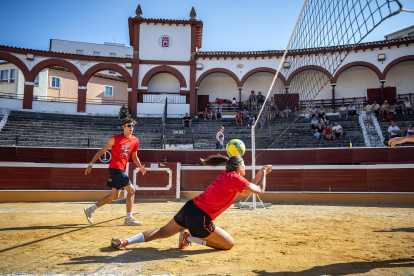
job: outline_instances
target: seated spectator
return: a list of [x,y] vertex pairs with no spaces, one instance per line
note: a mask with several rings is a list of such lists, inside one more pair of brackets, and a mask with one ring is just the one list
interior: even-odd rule
[[381,107],[379,113],[380,111],[380,115],[385,115],[384,113],[386,112],[387,117],[389,114],[389,103],[388,105],[387,100],[385,100]]
[[326,115],[325,114],[321,117],[323,118],[320,118],[320,121],[322,125],[324,125],[327,119]]
[[315,130],[316,126],[318,125],[319,121],[316,117],[316,115],[314,115],[312,116],[311,125],[311,129],[314,130]]
[[397,99],[397,100],[394,105],[394,114],[400,113],[398,114],[404,114],[404,101],[401,99]]
[[270,101],[269,99],[269,103],[270,107],[274,107],[275,106],[275,102],[274,97],[271,97]]
[[165,155],[163,158],[163,162],[168,162],[168,159]]
[[123,104],[118,114],[119,115],[118,119],[122,119],[127,118],[129,117],[129,113],[128,108],[124,105],[126,104]]
[[325,123],[324,121],[324,126],[328,126],[333,124],[330,123],[330,121],[327,117]]
[[299,116],[298,111],[297,105],[296,107],[295,105],[293,112],[295,118],[297,118]]
[[237,101],[235,97],[234,97],[232,101],[233,112],[237,111],[236,110],[237,105]]
[[265,117],[262,115],[259,120],[260,126],[262,129],[265,125]]
[[314,138],[315,137],[317,139],[322,139],[323,135],[322,137],[323,129],[324,129],[321,123],[319,122],[316,127],[315,130]]
[[373,106],[373,110],[372,110],[375,114],[379,114],[380,105],[375,101],[374,100]]
[[394,121],[391,121],[391,124],[389,128],[388,129],[388,139],[394,138],[396,137],[400,137],[404,136],[398,126],[396,126]]
[[314,105],[312,105],[311,109],[309,111],[309,117],[313,117],[313,115],[317,116],[318,114],[317,110],[316,110]]
[[323,115],[325,115],[325,108],[324,110],[323,106],[322,104],[318,110],[318,117],[321,118],[322,118]]
[[373,105],[372,106],[368,100],[367,103],[367,104],[364,109],[365,109],[367,118],[367,122],[372,122],[372,116],[371,118],[372,113]]
[[412,123],[408,123],[408,127],[403,130],[403,134],[405,134],[405,136],[414,136],[414,129]]
[[216,98],[215,102],[219,104],[223,103],[226,101],[223,99]]
[[332,131],[336,138],[337,137],[342,138],[343,134],[344,134],[343,129],[340,124],[339,126],[337,122],[335,122],[333,128],[332,126]]
[[412,103],[408,100],[408,97],[405,97],[404,100],[404,109],[407,115],[408,114],[413,113],[413,107]]
[[248,97],[243,103],[243,106],[247,109],[249,109],[250,102]]
[[292,111],[288,108],[284,110],[284,117],[287,118],[291,116],[292,115]]
[[340,113],[339,111],[340,115],[341,116],[346,116],[347,118],[348,114],[348,109],[346,108],[344,102],[340,108],[339,107]]
[[212,119],[218,120],[217,119],[217,112],[215,108],[216,107],[212,107],[212,109],[210,113],[211,120]]
[[254,93],[254,89],[253,91],[252,89],[251,94],[249,97],[250,102],[250,106],[253,107],[253,106],[256,107],[256,111],[257,109],[257,99],[255,94]]
[[188,113],[185,113],[185,115],[182,119],[182,128],[184,129],[185,127],[189,127],[190,130],[191,128],[191,124],[192,120],[190,116],[189,117]]
[[237,114],[235,118],[236,125],[238,125],[238,122],[242,123],[240,124],[243,125],[243,120],[241,112]]
[[323,138],[328,140],[335,139],[335,135],[332,132],[332,128],[331,130],[332,126],[331,125],[327,125],[324,127],[323,134]]
[[210,118],[210,112],[209,112],[207,107],[205,107],[205,110],[203,112],[203,116],[204,120],[206,120]]
[[256,111],[257,109],[257,105],[259,105],[259,107],[264,103],[265,99],[265,98],[261,93],[261,91],[259,91],[257,96]]
[[252,125],[256,124],[255,123],[256,117],[254,114],[250,114],[249,121],[249,126]]
[[350,106],[348,108],[348,112],[349,116],[356,116],[356,111],[355,107],[353,103],[350,103]]
[[222,107],[220,103],[217,110],[217,119],[221,119],[222,118],[222,114],[223,110],[222,112]]
[[247,112],[246,107],[243,107],[241,111],[243,121],[245,122],[247,114]]

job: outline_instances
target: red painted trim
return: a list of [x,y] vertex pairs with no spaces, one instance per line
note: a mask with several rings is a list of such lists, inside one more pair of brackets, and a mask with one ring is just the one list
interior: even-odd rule
[[32,109],[33,95],[34,86],[32,85],[24,85],[24,92],[23,105],[23,109]]
[[139,51],[140,32],[140,23],[136,22],[135,21],[134,26],[135,34],[133,42],[133,45],[132,45],[134,49],[135,50]]
[[78,89],[78,99],[77,108],[77,112],[85,112],[86,110],[86,100],[87,90],[85,89]]
[[[241,81],[241,85],[243,85],[239,87],[242,87],[247,79],[247,78],[256,73],[261,72],[268,72],[274,74],[276,74],[277,70],[271,68],[265,67],[260,67],[251,70],[244,75]],[[278,74],[278,78],[282,81],[285,86],[287,86],[287,82],[284,76],[279,72]]]
[[120,66],[116,64],[108,63],[101,63],[93,66],[85,72],[84,77],[82,81],[82,86],[86,86],[90,78],[96,73],[100,71],[107,70],[109,70],[117,72],[122,75],[128,84],[128,88],[132,88],[132,79],[130,74],[127,70]]
[[382,76],[381,80],[385,80],[389,70],[395,65],[402,62],[407,61],[414,60],[414,55],[407,55],[409,56],[404,56],[396,59],[389,63],[385,68],[382,74]]
[[340,74],[347,69],[353,67],[357,66],[361,66],[369,68],[376,73],[377,76],[380,81],[382,77],[382,74],[380,70],[374,65],[370,63],[361,61],[355,61],[357,62],[353,62],[346,64],[339,69],[336,73],[334,77],[331,78],[331,83],[337,83],[337,80]]
[[139,63],[141,64],[158,65],[184,65],[189,66],[191,63],[191,61],[170,61],[152,60],[140,60]]
[[139,102],[139,98],[138,89],[139,83],[138,79],[139,73],[139,64],[137,63],[133,63],[132,74],[132,91],[128,93],[130,100],[128,103],[128,108],[131,114],[136,114],[137,112],[137,103]]
[[60,59],[50,58],[52,59],[47,59],[42,61],[35,65],[31,71],[30,72],[30,80],[27,80],[33,82],[36,77],[43,69],[52,67],[53,66],[60,66],[65,68],[69,70],[75,76],[78,81],[78,85],[81,85],[82,74],[78,68],[73,64],[65,60],[61,59]]
[[2,52],[0,52],[0,60],[4,60],[9,62],[13,64],[21,70],[24,76],[26,81],[29,81],[26,79],[28,79],[27,75],[29,71],[26,65],[17,57],[8,53]]
[[181,72],[174,68],[170,66],[158,66],[148,71],[145,75],[142,81],[141,86],[145,86],[144,87],[148,86],[148,84],[151,78],[157,74],[162,73],[168,73],[173,75],[177,78],[180,83],[180,87],[187,87],[185,79]]
[[290,86],[290,84],[292,80],[295,76],[301,72],[308,70],[315,70],[319,71],[323,73],[330,79],[332,78],[332,76],[329,71],[328,72],[325,68],[315,65],[308,65],[299,68],[292,72],[287,80],[287,86]]
[[213,73],[223,73],[228,75],[234,79],[236,83],[237,87],[242,87],[242,85],[240,81],[236,75],[231,71],[227,69],[221,68],[214,68],[205,72],[198,78],[196,83],[196,87],[199,87],[202,80],[209,75]]

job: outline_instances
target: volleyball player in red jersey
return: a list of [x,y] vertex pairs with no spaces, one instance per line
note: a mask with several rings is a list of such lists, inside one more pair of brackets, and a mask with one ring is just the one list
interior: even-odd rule
[[146,173],[146,169],[141,163],[137,156],[139,141],[136,137],[132,135],[136,122],[136,121],[131,118],[125,118],[122,122],[123,133],[113,136],[104,147],[97,152],[88,166],[85,171],[85,176],[91,172],[94,163],[111,147],[111,158],[109,166],[109,172],[110,176],[106,185],[112,188],[112,192],[110,195],[106,196],[90,207],[85,207],[84,211],[90,224],[93,224],[93,215],[96,209],[116,199],[118,199],[122,188],[127,191],[126,204],[126,218],[123,225],[134,226],[138,226],[143,224],[132,217],[132,209],[134,201],[135,190],[129,178],[125,173],[127,164],[131,154],[133,162],[136,164],[143,175]]
[[[204,165],[211,166],[215,166],[226,163],[226,171],[221,173],[209,186],[202,194],[187,202],[171,221],[163,227],[145,231],[127,239],[112,239],[111,243],[111,247],[116,248],[121,248],[134,243],[147,242],[158,239],[167,238],[177,233],[180,233],[179,242],[179,248],[184,249],[192,242],[214,248],[219,249],[231,249],[234,245],[234,240],[228,233],[219,227],[214,225],[213,220],[228,208],[234,201],[239,193],[240,195],[247,196],[251,193],[260,195],[265,192],[266,184],[265,175],[272,170],[272,165],[267,165],[261,168],[256,176],[251,183],[244,178],[245,172],[245,167],[243,159],[239,156],[226,157],[219,155],[213,155],[204,160],[200,159]],[[189,233],[185,232],[184,229],[188,229]]]

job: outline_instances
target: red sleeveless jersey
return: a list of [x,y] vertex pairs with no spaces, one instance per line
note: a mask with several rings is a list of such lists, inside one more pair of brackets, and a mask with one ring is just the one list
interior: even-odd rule
[[202,194],[198,196],[193,199],[195,205],[197,206],[210,216],[213,221],[217,217],[223,212],[233,203],[236,198],[238,194],[243,192],[249,187],[250,183],[245,178],[238,175],[234,170],[230,172],[222,172],[210,185]]
[[139,145],[139,141],[136,137],[132,135],[128,138],[125,137],[124,133],[122,133],[112,137],[115,141],[112,147],[111,152],[111,160],[108,168],[118,169],[122,169],[120,170],[126,171],[126,166],[129,160],[131,152],[137,152]]

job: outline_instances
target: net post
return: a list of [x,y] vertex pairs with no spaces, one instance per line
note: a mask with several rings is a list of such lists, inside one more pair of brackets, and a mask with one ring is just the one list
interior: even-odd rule
[[[253,123],[252,128],[252,133],[251,131],[252,140],[252,179],[256,178],[255,177],[255,166],[256,162],[255,151],[255,128]],[[256,195],[254,194],[252,196],[253,204],[253,208],[255,211],[256,207]]]

